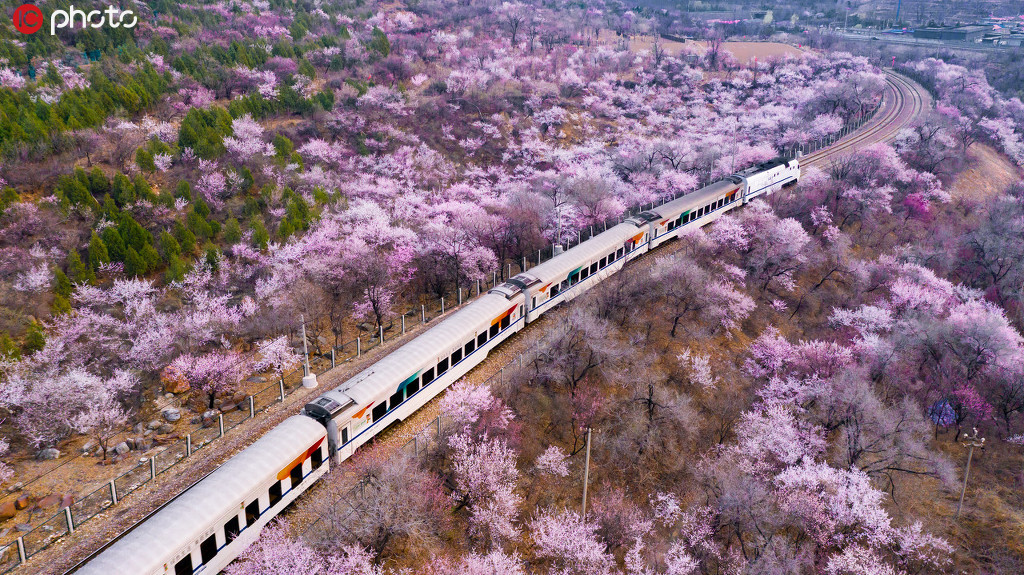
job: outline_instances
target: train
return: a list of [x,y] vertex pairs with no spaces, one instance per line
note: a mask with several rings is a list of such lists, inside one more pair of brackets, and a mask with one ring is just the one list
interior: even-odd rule
[[330,389],[158,510],[74,571],[80,575],[187,575],[219,572],[254,542],[265,525],[334,466],[352,456],[357,449],[393,423],[405,419],[485,359],[496,346],[561,303],[571,300],[621,269],[628,262],[673,239],[688,227],[707,225],[733,209],[799,181],[799,160],[778,159],[761,163],[650,210],[643,211],[536,266],[501,283],[337,387]]

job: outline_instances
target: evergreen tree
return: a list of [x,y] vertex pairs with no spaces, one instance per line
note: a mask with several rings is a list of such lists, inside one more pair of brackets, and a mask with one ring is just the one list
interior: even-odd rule
[[263,221],[258,218],[253,218],[250,223],[250,227],[253,231],[252,239],[254,247],[255,247],[261,250],[266,250],[270,239],[269,233],[263,223]]
[[[83,263],[77,250],[72,250],[69,254],[67,262],[68,272],[72,281],[77,284],[85,284],[95,282],[95,276],[92,269]],[[69,298],[70,292],[62,294]]]
[[175,222],[175,227],[174,236],[180,246],[181,252],[183,254],[191,254],[195,252],[196,248],[196,238],[194,234],[180,222]]
[[17,345],[7,332],[0,332],[0,359],[18,360],[21,356],[21,352]]
[[140,256],[145,263],[147,270],[154,270],[158,268],[162,261],[159,252],[151,244],[147,243],[139,253]]
[[168,265],[164,277],[165,284],[179,281],[182,281],[187,270],[185,263],[176,255],[171,255],[168,259]]
[[225,222],[224,235],[224,241],[229,245],[233,245],[239,242],[241,238],[241,229],[238,220],[232,217]]
[[107,227],[102,231],[101,236],[102,240],[106,247],[111,261],[125,262],[126,253],[126,246],[117,228],[113,227]]
[[[70,297],[73,289],[71,281],[68,277],[59,267],[55,267],[53,270],[54,275],[53,292],[56,296],[62,296],[66,298]],[[71,252],[76,254],[78,252]],[[69,269],[70,267],[70,260],[69,262]]]
[[136,250],[132,247],[128,247],[126,253],[124,264],[124,268],[126,275],[131,277],[144,276],[147,270],[146,263]]
[[45,337],[42,325],[37,321],[34,320],[29,323],[22,347],[22,353],[29,355],[40,350],[45,346]]
[[181,247],[177,240],[169,232],[165,231],[161,233],[160,240],[160,247],[165,259],[169,261],[172,256],[181,256]]
[[111,261],[106,245],[97,233],[94,231],[91,236],[88,251],[89,262],[92,270],[97,270],[101,264],[108,263]]

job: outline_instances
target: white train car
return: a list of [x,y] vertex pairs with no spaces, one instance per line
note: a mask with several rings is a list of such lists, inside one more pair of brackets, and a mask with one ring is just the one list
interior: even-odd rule
[[758,196],[775,192],[783,187],[797,183],[800,175],[798,159],[786,160],[776,159],[753,166],[734,175],[743,179],[744,183],[743,204],[747,203]]
[[356,449],[392,423],[406,418],[482,361],[490,351],[502,341],[523,327],[525,298],[521,293],[508,297],[492,290],[381,360],[305,406],[304,412],[322,423],[327,429],[329,442],[339,461],[348,458]]
[[258,537],[259,532],[269,521],[329,469],[325,427],[310,418],[297,415],[289,418],[166,505],[76,571],[77,575],[191,575],[195,573],[218,573]]

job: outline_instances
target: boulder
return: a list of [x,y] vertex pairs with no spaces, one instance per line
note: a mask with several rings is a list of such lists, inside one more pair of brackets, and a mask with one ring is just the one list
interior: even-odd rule
[[164,395],[165,399],[173,399],[174,395],[173,393],[165,393]]
[[30,505],[31,501],[29,495],[22,495],[15,501],[15,505],[16,509],[20,510],[25,509]]
[[14,501],[8,501],[0,505],[0,520],[6,520],[14,517],[17,513],[17,509]]
[[122,455],[131,450],[126,442],[121,442],[116,445],[113,449],[118,455]]
[[255,375],[250,377],[249,377],[247,381],[253,383],[267,383],[268,379],[263,376]]
[[21,482],[17,482],[7,488],[8,493],[14,493],[20,491],[23,487],[23,483]]
[[149,422],[146,427],[151,430],[155,430],[159,428],[162,424],[163,423],[159,420],[155,419]]
[[41,509],[46,509],[57,506],[61,502],[62,498],[59,494],[51,494],[44,497],[37,502],[37,506]]
[[38,459],[43,460],[52,460],[60,458],[61,453],[58,449],[54,448],[47,448],[39,451],[37,455]]
[[143,433],[146,428],[144,424],[140,422],[135,425],[133,429],[136,434],[140,434]]
[[169,423],[165,423],[156,431],[160,434],[168,434],[174,432],[174,426]]
[[136,449],[135,440],[133,437],[129,437],[125,439],[125,442],[130,450],[132,450]]
[[172,423],[177,421],[181,419],[181,413],[179,408],[173,407],[168,407],[162,411],[162,415],[165,420]]
[[173,380],[165,382],[165,393],[177,394],[184,393],[190,390],[189,382],[183,378],[177,378]]
[[146,451],[152,448],[153,444],[153,440],[148,437],[138,437],[135,442],[136,444],[136,448],[140,451]]
[[28,532],[32,530],[32,526],[30,524],[24,523],[20,523],[15,525],[15,529],[19,532]]
[[84,453],[88,453],[94,451],[98,444],[98,442],[94,440],[90,439],[80,450]]
[[234,394],[231,399],[231,403],[238,404],[242,404],[243,402],[247,402],[248,395],[246,393],[239,391]]
[[228,412],[234,410],[238,407],[236,404],[232,403],[225,403],[220,406],[220,410],[223,412]]

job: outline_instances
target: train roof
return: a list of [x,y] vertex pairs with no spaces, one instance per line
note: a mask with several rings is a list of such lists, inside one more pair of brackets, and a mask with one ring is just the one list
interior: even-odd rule
[[637,224],[626,221],[609,229],[547,261],[529,270],[529,274],[536,278],[543,284],[564,280],[569,274],[583,265],[599,259],[622,246],[629,239],[643,232],[647,228],[638,228]]
[[739,177],[731,176],[730,178],[712,183],[696,191],[671,201],[656,208],[657,213],[663,217],[674,217],[689,210],[701,207],[710,201],[734,189],[738,189],[742,182]]
[[163,565],[172,561],[196,540],[205,535],[211,526],[233,510],[239,511],[247,498],[327,433],[322,425],[309,417],[297,415],[289,418],[269,431],[250,446],[231,458],[201,481],[183,493],[78,570],[75,575],[142,575],[164,571]]
[[311,403],[316,404],[322,400],[334,401],[337,407],[325,409],[331,416],[335,416],[354,402],[354,406],[365,406],[380,396],[393,392],[396,383],[408,378],[410,368],[434,361],[449,348],[460,345],[475,335],[481,325],[487,325],[513,305],[505,296],[489,292],[467,305],[414,339],[405,344]]

